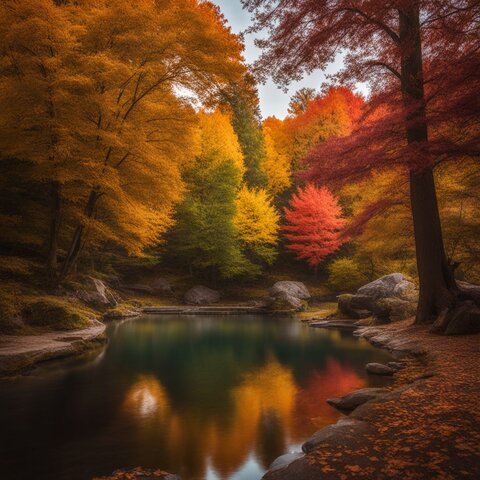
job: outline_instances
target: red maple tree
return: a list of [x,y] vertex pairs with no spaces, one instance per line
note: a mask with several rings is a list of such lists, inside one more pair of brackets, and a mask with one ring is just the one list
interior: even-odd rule
[[311,168],[308,178],[322,183],[343,182],[368,175],[374,169],[402,166],[409,178],[420,290],[416,321],[420,323],[432,323],[444,309],[452,309],[465,295],[456,284],[452,264],[446,257],[437,202],[433,171],[436,164],[447,159],[478,155],[480,150],[480,125],[478,112],[480,105],[480,38],[478,34],[480,19],[480,5],[478,0],[337,0],[327,1],[300,0],[293,2],[278,0],[242,0],[245,7],[256,16],[252,31],[268,31],[257,43],[264,51],[255,67],[259,77],[273,76],[274,81],[285,85],[318,68],[325,69],[340,50],[346,52],[345,67],[334,80],[347,85],[360,81],[368,82],[372,88],[368,121],[349,137],[333,139],[317,147],[307,158]]
[[287,248],[296,254],[298,259],[306,260],[310,266],[316,269],[326,256],[336,251],[347,240],[341,237],[341,231],[345,224],[345,220],[342,216],[342,212],[337,200],[326,187],[317,187],[312,184],[308,184],[303,188],[299,188],[290,201],[289,208],[284,208],[285,218],[288,224],[283,227],[287,241]]

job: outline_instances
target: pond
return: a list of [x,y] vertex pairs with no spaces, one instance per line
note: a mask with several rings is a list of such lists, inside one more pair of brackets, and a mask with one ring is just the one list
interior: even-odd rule
[[181,475],[184,480],[258,480],[276,457],[284,453],[299,450],[302,443],[319,428],[335,422],[340,414],[326,404],[325,399],[382,381],[365,375],[364,366],[371,361],[386,361],[391,357],[348,332],[310,328],[296,320],[254,316],[207,317],[203,316],[151,316],[108,325],[109,343],[103,352],[82,359],[45,366],[26,377],[0,383],[0,476],[7,479],[84,480],[112,473],[115,469],[139,466],[162,469]]

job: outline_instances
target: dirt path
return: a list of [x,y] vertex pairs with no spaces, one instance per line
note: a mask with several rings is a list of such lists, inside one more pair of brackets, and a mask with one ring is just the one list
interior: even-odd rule
[[352,419],[340,428],[335,427],[332,435],[323,435],[324,439],[309,454],[280,460],[264,477],[269,480],[316,480],[325,479],[346,480],[354,478],[375,479],[429,479],[479,479],[480,473],[480,336],[443,337],[431,334],[425,328],[411,326],[411,320],[384,326],[361,329],[362,334],[374,344],[397,351],[410,352],[420,356],[422,362],[410,361],[408,368],[397,373],[395,391],[383,399],[370,402],[356,409],[348,418]]
[[36,335],[12,336],[0,336],[0,376],[4,376],[22,372],[40,362],[67,357],[78,354],[105,341],[105,326],[102,322],[95,321],[90,327],[81,330],[52,332]]

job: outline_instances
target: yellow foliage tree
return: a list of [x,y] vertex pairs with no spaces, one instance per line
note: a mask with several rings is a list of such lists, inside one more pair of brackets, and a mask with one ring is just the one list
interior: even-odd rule
[[279,219],[279,215],[272,203],[267,193],[264,189],[250,189],[244,185],[237,194],[236,205],[236,213],[234,219],[234,224],[237,230],[239,237],[245,246],[253,261],[259,260],[268,264],[272,264],[277,255],[276,245],[278,241]]
[[291,168],[290,161],[287,155],[279,150],[271,133],[268,128],[264,127],[264,132],[266,155],[263,164],[263,168],[266,173],[268,190],[275,196],[290,187],[292,183],[291,178]]
[[0,125],[10,135],[2,135],[2,154],[23,160],[32,167],[31,180],[51,186],[50,268],[55,269],[59,241],[67,248],[59,277],[65,277],[76,262],[87,238],[98,242],[111,241],[133,254],[140,254],[144,247],[154,244],[171,224],[174,204],[181,199],[183,188],[181,174],[184,167],[197,153],[196,117],[188,101],[176,95],[179,87],[187,89],[200,99],[210,96],[216,86],[231,82],[243,74],[241,43],[228,29],[218,11],[211,3],[194,0],[143,0],[133,3],[127,0],[97,1],[81,0],[63,5],[37,0],[16,1],[6,0],[0,8],[0,37],[4,46],[1,57],[1,88],[9,94],[2,98]]

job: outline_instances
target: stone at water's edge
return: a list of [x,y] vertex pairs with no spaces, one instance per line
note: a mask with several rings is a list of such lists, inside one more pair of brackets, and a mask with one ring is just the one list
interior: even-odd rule
[[368,432],[372,428],[369,424],[363,421],[346,417],[348,418],[341,418],[336,424],[330,425],[318,431],[308,440],[302,445],[302,451],[305,453],[309,453],[318,448],[321,448],[322,444],[326,442],[341,445],[348,445],[351,439]]
[[282,470],[286,468],[293,462],[299,459],[304,457],[303,453],[297,452],[299,453],[289,453],[281,456],[276,459],[272,463],[269,468],[269,472],[277,471]]
[[418,291],[416,287],[412,282],[408,281],[404,275],[400,273],[392,273],[367,284],[359,288],[356,294],[344,294],[338,296],[338,307],[340,312],[350,318],[357,319],[367,318],[372,312],[376,324],[388,323],[392,321],[402,320],[415,314],[418,298]]
[[327,403],[332,406],[340,410],[352,411],[359,406],[369,401],[377,398],[380,396],[387,394],[390,390],[383,388],[363,388],[350,393],[344,396],[339,398],[327,399]]
[[396,369],[380,363],[368,363],[366,366],[366,371],[371,374],[389,376],[393,375],[395,373]]
[[296,281],[280,281],[275,283],[269,292],[272,297],[275,297],[281,294],[287,295],[293,297],[303,300],[307,300],[311,298],[311,296],[306,286],[302,282]]
[[380,298],[395,297],[400,298],[415,290],[415,285],[407,280],[403,274],[399,273],[391,273],[393,274],[386,275],[359,288],[357,294],[369,296],[375,300]]
[[188,304],[195,305],[206,305],[219,302],[221,297],[220,292],[201,285],[197,285],[192,288],[185,293],[184,298],[184,302]]
[[311,298],[310,294],[306,286],[302,282],[294,281],[278,281],[269,289],[269,296],[264,299],[263,303],[263,307],[267,308],[274,311],[304,311],[308,306],[307,300]]

